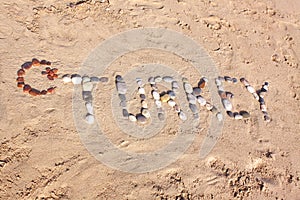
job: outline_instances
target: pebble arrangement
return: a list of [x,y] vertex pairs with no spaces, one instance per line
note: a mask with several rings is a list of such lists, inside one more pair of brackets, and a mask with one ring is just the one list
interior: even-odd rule
[[47,88],[49,89],[40,90],[36,89],[25,83],[25,79],[24,77],[26,73],[26,70],[28,70],[32,68],[33,67],[47,66],[45,70],[47,71],[45,71],[40,72],[44,75],[48,75],[47,76],[49,80],[53,80],[59,76],[57,75],[58,69],[49,67],[50,65],[51,67],[51,62],[49,61],[43,60],[39,61],[38,59],[34,58],[30,62],[26,62],[20,66],[22,67],[17,72],[17,76],[18,76],[16,80],[17,82],[17,87],[22,88],[23,88],[23,92],[25,92],[33,96],[37,96],[41,95],[52,94],[54,93],[56,87],[54,86]]
[[[234,83],[234,84],[238,83],[238,79],[236,78],[232,78],[228,76],[223,76],[225,77],[219,77],[215,79],[215,82],[217,86],[218,90],[223,106],[227,113],[229,117],[236,119],[236,120],[248,118],[250,117],[250,113],[246,111],[233,112],[233,106],[230,100],[235,96],[230,92],[225,91],[222,82]],[[249,83],[245,78],[241,78],[240,81],[245,87],[253,96],[260,104],[260,108],[264,115],[264,119],[267,123],[268,122],[272,121],[267,111],[264,99],[264,95],[266,94],[268,90],[269,85],[268,81],[263,84],[261,89],[257,92]]]

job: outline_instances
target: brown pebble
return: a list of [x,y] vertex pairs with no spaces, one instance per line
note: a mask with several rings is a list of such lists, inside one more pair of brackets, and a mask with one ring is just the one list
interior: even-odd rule
[[39,93],[42,95],[46,95],[47,93],[47,91],[45,90],[43,90]]
[[53,94],[55,92],[55,88],[57,87],[51,87],[47,89],[47,91],[49,94]]
[[53,74],[55,74],[52,69],[48,72],[48,75],[53,76]]
[[41,60],[40,63],[42,65],[46,65],[47,63],[47,61],[45,60]]
[[17,85],[17,87],[22,88],[23,87],[25,83],[23,82],[18,82]]
[[15,80],[18,82],[24,82],[24,77],[19,77]]
[[49,73],[51,69],[50,67],[46,67],[45,69],[47,73]]
[[24,62],[26,63],[22,64],[21,68],[27,70],[29,70],[32,66],[32,62]]
[[25,92],[29,92],[27,91],[31,90],[31,86],[27,84],[25,84],[23,88],[24,93]]
[[53,77],[54,78],[58,78],[58,75],[57,74],[53,74],[52,78]]
[[52,70],[55,74],[59,71],[58,70],[57,68],[53,68]]
[[25,74],[25,70],[21,69],[20,68],[17,72],[17,74],[20,78],[20,76],[24,76]]
[[38,59],[34,58],[32,60],[32,66],[40,66],[40,61]]
[[54,80],[53,76],[49,75],[47,75],[47,78],[50,80]]
[[33,96],[37,96],[40,95],[40,91],[36,89],[33,88],[29,90],[29,94]]

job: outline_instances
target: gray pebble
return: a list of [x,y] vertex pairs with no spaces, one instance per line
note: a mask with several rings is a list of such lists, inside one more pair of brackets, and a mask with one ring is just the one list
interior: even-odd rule
[[219,81],[224,82],[225,81],[224,77],[220,76],[218,76],[218,80],[221,80]]
[[100,82],[100,79],[97,77],[90,77],[90,81],[94,83],[96,83]]
[[118,82],[122,82],[123,80],[122,76],[118,75],[116,77],[116,81]]
[[179,85],[177,81],[173,81],[172,84],[172,89],[179,89]]
[[73,74],[71,80],[74,85],[76,85],[81,84],[82,80],[82,79],[79,75],[77,76],[73,76]]
[[224,76],[224,80],[227,82],[232,82],[232,78],[228,76]]
[[146,95],[144,94],[140,94],[140,98],[143,100],[147,99],[146,98]]
[[83,100],[86,102],[92,102],[93,99],[91,91],[83,91],[82,94]]
[[191,104],[196,104],[197,100],[195,96],[192,94],[188,94],[187,97],[188,102]]
[[162,81],[162,77],[160,76],[156,76],[154,79],[155,82],[157,83]]
[[143,85],[142,79],[140,78],[136,78],[136,81],[139,87],[142,87]]
[[232,111],[228,111],[226,112],[228,116],[233,118],[234,117],[234,113]]
[[122,101],[126,101],[126,97],[125,94],[118,94],[119,99]]
[[120,105],[122,108],[126,108],[127,106],[127,102],[126,101],[122,101],[121,100]]
[[176,97],[176,95],[174,91],[170,90],[169,92],[168,90],[168,93],[170,97],[170,99],[173,99],[173,101]]
[[158,113],[158,118],[161,122],[162,121],[166,118],[165,117],[164,113]]
[[122,113],[123,117],[128,118],[129,114],[127,109],[122,109]]
[[202,90],[198,87],[194,87],[193,90],[193,95],[198,96],[201,94]]
[[213,107],[210,111],[214,114],[215,114],[219,111],[218,110],[214,105]]
[[100,82],[105,83],[109,81],[109,78],[107,77],[100,77],[99,80]]
[[162,80],[168,83],[171,83],[173,81],[173,77],[169,76],[165,76],[161,79],[164,79]]
[[266,122],[270,122],[271,120],[270,116],[266,114],[265,116],[264,114],[264,119]]
[[232,78],[232,82],[235,84],[239,82],[238,81],[237,78]]
[[155,84],[155,82],[154,77],[150,77],[148,80],[149,83],[151,84]]
[[127,90],[127,87],[125,82],[117,82],[116,84],[117,90],[119,94],[126,94]]
[[241,111],[238,113],[244,117],[242,118],[249,118],[250,117],[250,113],[246,111]]
[[234,96],[234,94],[230,92],[226,92],[226,96],[228,99],[232,99]]
[[195,113],[193,114],[198,113],[198,109],[196,105],[195,104],[191,104],[190,102],[189,107],[191,109],[192,113]]
[[186,93],[191,94],[193,91],[193,86],[192,88],[191,84],[185,82],[184,85],[184,89]]
[[144,116],[140,114],[138,114],[137,117],[136,117],[138,122],[142,124],[145,124],[147,122],[147,118]]
[[194,115],[193,113],[193,118],[196,120],[200,119],[199,115],[200,114],[196,113]]

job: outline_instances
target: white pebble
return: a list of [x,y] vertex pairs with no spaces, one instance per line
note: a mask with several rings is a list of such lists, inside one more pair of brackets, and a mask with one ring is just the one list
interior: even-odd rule
[[248,91],[252,94],[256,92],[256,90],[251,86],[249,85],[246,87]]
[[186,93],[191,94],[193,91],[193,86],[192,88],[191,84],[187,83],[184,83],[184,89]]
[[150,118],[150,111],[149,113],[148,109],[142,109],[142,115],[146,117],[146,118]]
[[223,120],[223,116],[222,113],[218,112],[216,115],[216,116],[218,120],[218,121],[222,121]]
[[207,102],[205,105],[207,110],[211,111],[214,107],[214,106]]
[[79,76],[75,76],[71,78],[72,83],[75,85],[81,84],[82,80],[83,79]]
[[218,78],[217,79],[216,77],[215,82],[217,86],[221,86],[222,84],[221,80]]
[[83,76],[82,79],[82,83],[89,82],[92,80],[87,76]]
[[201,106],[205,106],[206,104],[206,100],[201,96],[197,96],[197,100],[198,102]]
[[231,103],[228,99],[224,98],[226,99],[222,99],[222,103],[225,110],[227,111],[231,111],[233,106],[232,105]]
[[132,114],[129,114],[128,119],[133,122],[136,122],[137,120],[136,116]]
[[153,90],[152,93],[153,98],[156,100],[160,100],[160,95],[157,91]]
[[162,106],[162,102],[160,100],[156,100],[155,103],[157,107],[157,108],[161,108]]
[[142,108],[146,108],[147,109],[148,108],[148,104],[147,103],[144,99],[141,103],[142,104]]
[[168,105],[172,107],[174,107],[176,104],[176,102],[171,99],[171,100],[168,101]]
[[180,111],[179,114],[179,118],[184,121],[187,120],[187,117],[184,112]]
[[139,87],[138,92],[140,94],[145,94],[145,89],[143,87]]
[[86,102],[85,107],[86,105],[87,112],[90,114],[94,114],[93,110],[93,106],[92,103],[88,102]]
[[63,79],[62,79],[64,83],[69,83],[73,80],[68,76],[64,76]]
[[238,120],[243,119],[243,116],[239,114],[235,114],[234,117],[234,119]]
[[84,91],[92,91],[93,87],[93,83],[91,82],[84,82],[82,85],[83,92]]
[[89,114],[87,114],[85,120],[86,118],[86,122],[89,124],[93,124],[95,119],[93,115]]

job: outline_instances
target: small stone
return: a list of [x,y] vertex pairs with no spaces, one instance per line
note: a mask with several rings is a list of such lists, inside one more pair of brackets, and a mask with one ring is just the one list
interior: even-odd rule
[[125,109],[126,109],[127,105],[127,102],[125,101],[121,101],[120,104],[121,107]]
[[267,112],[267,108],[265,104],[260,104],[260,108],[262,112]]
[[244,78],[241,78],[240,81],[242,83],[246,86],[249,86],[250,85],[248,81]]
[[184,121],[187,120],[187,117],[184,112],[180,111],[179,114],[179,118]]
[[191,84],[187,83],[184,83],[184,89],[186,93],[191,94],[193,91],[193,86],[192,88]]
[[187,97],[188,102],[191,104],[196,104],[197,100],[195,96],[192,94],[188,94]]
[[89,124],[93,124],[95,120],[94,116],[90,114],[87,114],[85,120],[86,118],[86,122]]
[[225,80],[224,77],[220,76],[219,75],[217,79],[221,81],[222,82],[226,81]]
[[82,80],[82,79],[80,75],[72,75],[72,76],[71,80],[74,85],[76,85],[81,84]]
[[176,104],[177,103],[173,100],[171,98],[168,102],[168,105],[172,107],[174,107]]
[[119,99],[122,101],[126,101],[126,97],[125,94],[118,94]]
[[188,79],[184,77],[183,79],[182,77],[182,82],[185,83],[189,82],[188,81]]
[[148,109],[143,108],[142,111],[142,115],[146,117],[146,118],[150,118],[150,113]]
[[228,111],[226,112],[228,116],[233,118],[234,117],[234,113],[232,111]]
[[143,83],[141,78],[136,78],[136,81],[139,87],[143,87]]
[[136,118],[138,120],[136,121],[142,124],[145,124],[147,122],[147,118],[141,114],[138,114]]
[[176,97],[176,95],[174,91],[170,90],[169,92],[168,90],[168,93],[170,97],[170,99],[173,99],[173,101]]
[[[100,82],[105,83],[109,81],[109,78],[107,77],[100,77],[99,80]],[[123,79],[122,78],[122,80],[123,80]]]
[[207,110],[211,111],[213,109],[213,105],[211,105],[211,104],[207,102],[205,105]]
[[92,82],[84,82],[82,85],[82,90],[85,91],[92,91],[93,87],[94,86]]
[[252,94],[256,92],[256,91],[252,86],[248,85],[247,87],[246,85],[246,89]]
[[167,94],[163,94],[160,98],[161,101],[164,102],[168,102],[166,101],[170,100],[170,98],[169,94],[165,93]]
[[204,77],[202,77],[199,82],[198,85],[199,88],[203,89],[206,85],[208,81],[208,79]]
[[136,122],[137,120],[136,116],[132,114],[129,114],[128,119],[132,122]]
[[152,93],[153,98],[156,100],[160,100],[160,94],[155,90],[153,90]]
[[271,120],[271,119],[269,115],[264,115],[264,119],[266,122],[270,122]]
[[200,118],[198,113],[194,113],[193,116],[193,117],[195,120],[199,120]]
[[165,76],[161,79],[164,79],[162,80],[168,83],[171,83],[173,81],[173,77],[169,76]]
[[193,95],[195,96],[199,96],[201,94],[202,90],[198,87],[194,87],[193,90]]
[[140,98],[143,100],[147,99],[146,98],[146,95],[144,94],[140,94]]
[[232,109],[232,105],[230,101],[229,100],[225,98],[226,99],[222,99],[222,103],[225,110],[227,111],[231,111]]
[[145,89],[143,87],[139,87],[138,89],[138,93],[141,94],[145,94]]
[[149,83],[151,84],[155,84],[155,82],[154,77],[150,77],[148,80]]
[[218,78],[215,79],[215,83],[217,86],[221,86],[222,84],[221,80]]
[[116,77],[116,81],[119,82],[123,82],[123,80],[122,76],[118,75]]
[[199,95],[198,97],[197,95],[197,100],[200,105],[201,106],[205,106],[206,105],[206,101],[203,97]]
[[166,118],[165,117],[164,113],[158,113],[158,118],[161,122],[162,121]]
[[93,99],[91,91],[84,91],[82,92],[83,100],[86,102],[92,102]]
[[162,106],[162,102],[160,100],[156,100],[155,103],[157,107],[157,108],[161,108]]
[[155,82],[157,83],[162,81],[162,77],[160,76],[156,76],[154,79]]
[[224,80],[227,82],[232,82],[232,78],[229,76],[224,76]]
[[222,121],[223,120],[223,116],[221,112],[218,112],[216,115],[216,116],[218,120],[218,121]]
[[237,78],[232,78],[232,81],[235,85],[238,81]]
[[[226,92],[225,94],[226,94],[226,98],[231,99],[234,97],[234,94],[230,92]],[[220,96],[222,96],[220,95]],[[222,97],[221,98],[222,98]]]
[[175,112],[179,113],[181,111],[180,107],[176,104],[174,107]]
[[142,103],[142,108],[143,108],[147,109],[148,107],[148,105],[146,101],[144,100],[142,100],[141,105]]
[[94,114],[93,109],[92,103],[90,102],[86,102],[86,104],[85,105],[88,113],[93,115]]
[[179,89],[179,85],[177,81],[173,81],[172,84],[172,89]]
[[95,77],[90,77],[90,81],[94,83],[96,83],[100,82],[100,79],[99,78],[94,76]]
[[189,103],[189,108],[191,109],[192,113],[195,113],[193,114],[198,113],[198,109],[196,105],[194,104]]
[[218,110],[214,105],[213,107],[210,111],[214,114],[215,114],[219,111]]
[[249,118],[250,117],[250,113],[246,111],[241,111],[238,113],[244,117],[242,118]]
[[127,87],[125,82],[117,82],[116,84],[117,90],[119,94],[126,94],[127,90]]
[[266,94],[266,92],[262,91],[261,92],[260,90],[259,95],[260,98],[264,98]]
[[225,92],[225,91],[222,85],[221,86],[217,86],[218,90],[221,91]]
[[253,95],[253,97],[258,101],[259,101],[259,97],[260,98],[258,94],[255,92],[251,94]]
[[122,113],[123,117],[128,118],[129,114],[127,109],[123,108],[122,111]]
[[236,112],[235,114],[234,112],[234,119],[238,120],[243,119],[243,116]]
[[66,74],[68,75],[64,75],[62,78],[63,82],[66,83],[70,83],[72,80],[70,76],[71,75]]
[[82,79],[82,84],[88,82],[92,81],[91,80],[90,77],[86,76],[83,76]]

